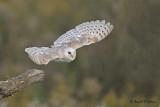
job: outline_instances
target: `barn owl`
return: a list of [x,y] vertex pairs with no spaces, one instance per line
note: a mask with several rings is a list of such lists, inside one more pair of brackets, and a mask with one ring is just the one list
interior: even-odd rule
[[98,42],[105,38],[112,30],[114,26],[109,23],[111,22],[107,22],[106,24],[105,20],[99,21],[98,19],[97,21],[85,22],[75,27],[75,29],[72,29],[68,31],[64,34],[59,37],[53,44],[50,48],[48,47],[33,47],[25,48],[25,52],[27,52],[28,53],[31,60],[37,64],[41,65],[45,65],[49,63],[49,62],[53,60],[53,61],[70,62],[74,60],[76,56],[76,49],[77,49],[83,46]]

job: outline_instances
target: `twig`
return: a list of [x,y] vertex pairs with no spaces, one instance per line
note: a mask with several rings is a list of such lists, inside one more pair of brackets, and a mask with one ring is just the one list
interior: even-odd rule
[[26,72],[21,74],[16,77],[11,78],[5,81],[0,81],[0,100],[9,96],[12,96],[12,94],[18,91],[19,91],[24,88],[34,83],[39,82],[44,80],[45,76],[45,72],[42,70],[32,69],[34,70],[29,70]]

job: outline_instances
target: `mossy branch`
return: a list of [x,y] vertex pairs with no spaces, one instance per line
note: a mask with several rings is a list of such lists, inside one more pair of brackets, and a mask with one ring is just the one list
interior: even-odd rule
[[45,72],[42,70],[32,69],[34,70],[29,70],[24,73],[21,74],[16,77],[10,78],[8,80],[4,81],[0,81],[0,100],[9,96],[12,96],[13,93],[17,92],[26,87],[34,83],[39,82],[44,80],[45,76]]

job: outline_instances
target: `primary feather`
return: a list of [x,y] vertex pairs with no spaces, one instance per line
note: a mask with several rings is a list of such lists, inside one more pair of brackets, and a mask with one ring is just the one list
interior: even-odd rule
[[[114,26],[110,24],[110,22],[105,23],[105,20],[99,21],[98,19],[97,21],[85,22],[75,27],[77,28],[73,29],[70,29],[72,30],[68,31],[57,39],[54,43],[54,45],[58,45],[67,44],[77,49],[78,48],[83,46],[84,45],[89,45],[89,44],[97,42],[103,39],[112,31],[113,27]],[[74,46],[75,45],[77,46]]]

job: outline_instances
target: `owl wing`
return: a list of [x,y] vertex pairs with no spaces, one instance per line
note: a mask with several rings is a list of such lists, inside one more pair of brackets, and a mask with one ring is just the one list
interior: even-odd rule
[[28,53],[31,60],[37,64],[41,65],[44,64],[45,65],[49,63],[49,61],[53,60],[57,58],[58,58],[57,54],[54,49],[54,46],[53,48],[43,47],[29,47],[31,48],[26,48],[25,51],[26,52]]
[[53,46],[56,45],[67,45],[75,49],[79,48],[85,45],[90,45],[90,44],[98,42],[105,38],[112,30],[113,29],[113,25],[110,24],[110,22],[105,23],[105,20],[99,21],[98,19],[97,21],[85,22],[77,26],[76,27],[75,29],[71,29],[71,30],[66,32],[66,33],[62,35],[55,41]]

